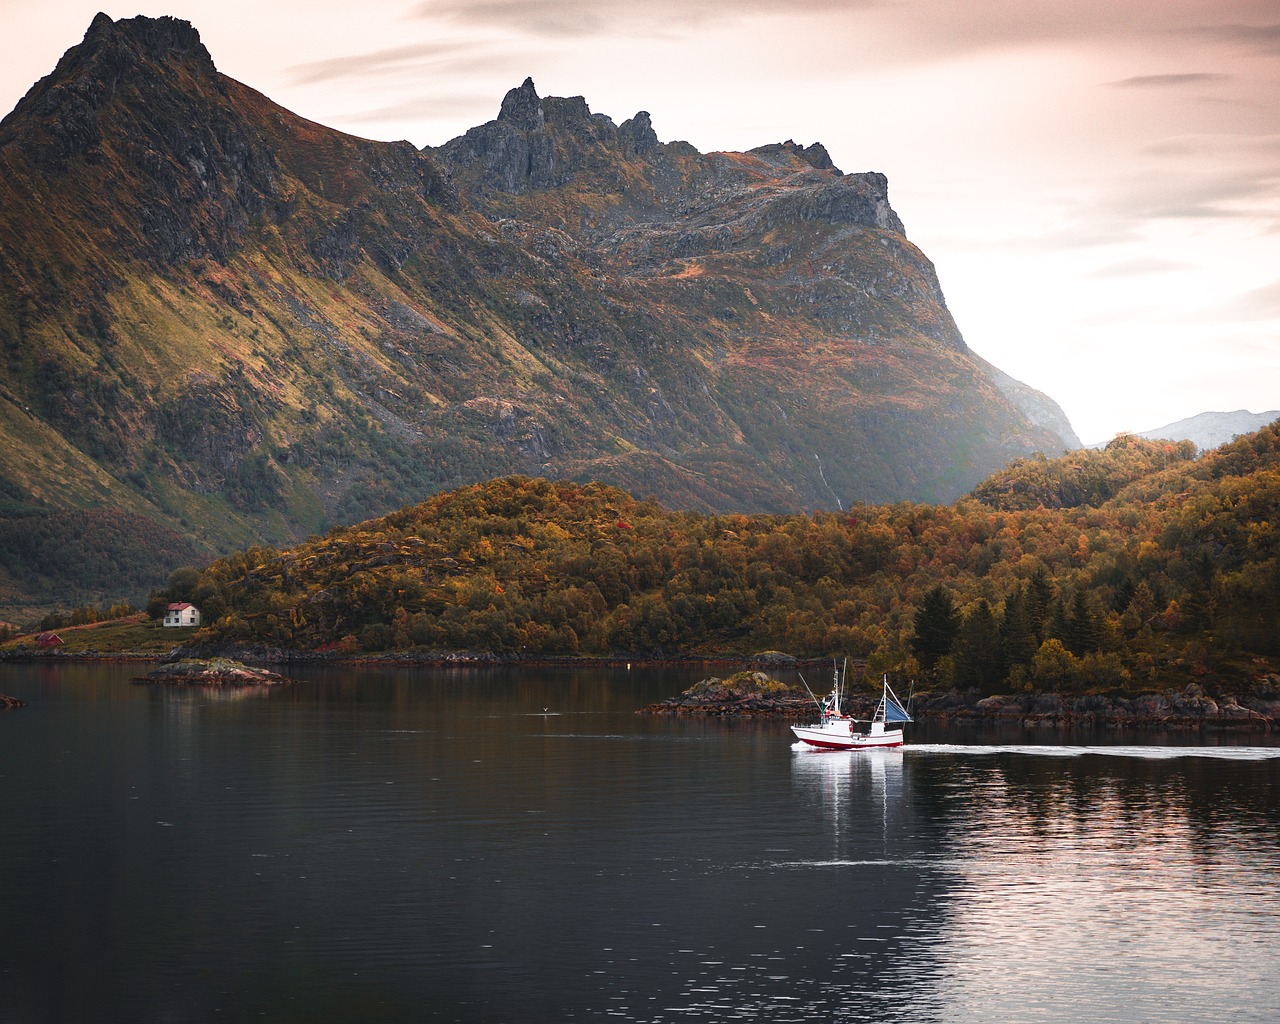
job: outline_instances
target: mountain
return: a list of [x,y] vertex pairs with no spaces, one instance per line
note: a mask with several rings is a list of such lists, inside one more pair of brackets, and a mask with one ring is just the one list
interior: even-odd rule
[[[445,488],[510,472],[610,482],[689,510],[791,511],[895,500],[949,501],[1013,458],[1076,443],[1059,409],[972,355],[948,311],[931,263],[907,238],[879,173],[843,174],[820,145],[770,144],[746,153],[700,153],[686,142],[660,142],[644,111],[618,125],[577,98],[540,97],[529,80],[505,96],[496,119],[434,149],[360,140],[303,119],[217,71],[196,30],[183,20],[96,16],[87,33],[0,123],[0,510],[27,519],[70,509],[108,509],[129,551],[147,537],[175,532],[199,559],[252,543],[278,544],[385,511]],[[71,584],[88,597],[116,584],[84,563],[79,575],[51,577],[37,601]],[[0,543],[0,586],[20,595],[29,577]]]
[[1251,433],[1280,418],[1280,409],[1255,414],[1243,409],[1231,412],[1206,412],[1151,430],[1141,432],[1138,436],[1149,439],[1191,440],[1200,450],[1210,449],[1231,441],[1240,436]]

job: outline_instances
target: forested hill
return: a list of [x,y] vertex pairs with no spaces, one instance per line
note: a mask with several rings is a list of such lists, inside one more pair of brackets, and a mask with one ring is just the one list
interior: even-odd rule
[[[691,143],[663,142],[643,111],[618,123],[577,97],[541,97],[531,80],[494,99],[495,119],[436,149],[358,139],[303,119],[219,72],[193,25],[171,18],[112,19],[103,14],[0,125],[0,511],[28,517],[84,507],[111,511],[130,539],[167,527],[206,554],[260,542],[280,544],[399,507],[441,489],[512,473],[609,482],[686,509],[784,512],[899,499],[950,501],[1014,457],[1069,448],[1076,440],[1057,407],[974,357],[950,314],[931,262],[908,238],[881,173],[842,173],[819,144],[767,143],[746,153],[700,153]],[[110,576],[75,581],[87,590],[110,588]]]
[[254,548],[213,564],[184,597],[200,603],[212,625],[201,634],[204,647],[266,646],[345,653],[460,649],[522,655],[747,655],[773,648],[801,656],[847,655],[869,659],[873,670],[924,671],[963,686],[1008,681],[1030,688],[1126,687],[1251,676],[1280,646],[1280,424],[1197,458],[1186,447],[1122,436],[1104,451],[1019,463],[950,507],[905,503],[807,515],[698,514],[672,511],[610,487],[514,477],[462,488],[285,551]]

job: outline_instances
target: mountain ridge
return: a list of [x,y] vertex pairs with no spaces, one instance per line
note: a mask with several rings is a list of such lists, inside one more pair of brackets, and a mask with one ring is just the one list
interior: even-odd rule
[[1218,447],[1243,435],[1254,432],[1280,418],[1280,410],[1273,410],[1256,413],[1241,409],[1232,411],[1208,411],[1149,430],[1140,432],[1136,435],[1148,439],[1190,440],[1201,450]]
[[686,142],[661,143],[644,111],[616,126],[578,98],[539,97],[531,79],[504,96],[498,118],[438,148],[367,141],[309,122],[218,71],[194,27],[175,18],[113,20],[104,14],[0,124],[0,499],[27,513],[73,508],[118,508],[138,523],[173,527],[206,556],[256,542],[279,543],[388,510],[445,487],[513,472],[603,480],[692,509],[797,510],[901,499],[950,500],[1013,457],[1070,444],[1002,393],[964,345],[927,258],[904,237],[881,174],[842,174],[819,145],[769,144],[745,154],[702,154]]

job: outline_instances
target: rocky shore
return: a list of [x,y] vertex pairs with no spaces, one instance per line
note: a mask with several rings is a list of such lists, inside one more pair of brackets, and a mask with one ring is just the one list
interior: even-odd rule
[[26,706],[26,702],[4,694],[0,694],[0,709],[8,709]]
[[1262,681],[1250,694],[1209,696],[1195,683],[1178,692],[1151,693],[1129,696],[1096,694],[1068,695],[1050,693],[986,696],[953,692],[942,694],[916,694],[911,711],[918,720],[1000,722],[1033,726],[1093,726],[1117,729],[1154,728],[1169,730],[1219,729],[1266,732],[1280,728],[1280,677],[1271,684]]
[[[915,693],[911,703],[912,715],[919,721],[956,721],[1017,724],[1025,726],[1089,726],[1109,728],[1182,730],[1217,729],[1264,732],[1280,729],[1280,675],[1258,679],[1248,694],[1207,696],[1200,686],[1193,684],[1181,691],[1135,695],[1032,693],[984,696],[976,692]],[[722,717],[777,717],[791,720],[817,717],[817,705],[809,695],[756,672],[703,680],[683,693],[640,709],[638,713]],[[869,718],[876,705],[876,697],[855,694],[846,701],[845,711],[858,718]]]
[[161,683],[206,686],[265,686],[286,684],[292,680],[269,670],[245,665],[237,661],[218,659],[194,659],[175,662],[163,665],[144,676],[134,677],[133,682],[146,684]]

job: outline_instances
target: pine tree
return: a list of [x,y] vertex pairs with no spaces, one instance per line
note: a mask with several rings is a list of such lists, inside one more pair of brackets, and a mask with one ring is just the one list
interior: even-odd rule
[[939,658],[951,653],[959,628],[959,622],[953,599],[949,590],[939,584],[926,593],[914,617],[914,635],[911,639],[911,645],[926,671],[935,667]]
[[1004,676],[1001,654],[1000,633],[995,614],[986,600],[982,599],[965,615],[959,630],[956,647],[956,680],[963,686],[979,686],[993,684]]
[[1039,645],[1029,613],[1026,591],[1020,584],[1006,599],[1000,627],[1000,640],[1003,659],[1006,666],[1030,664]]
[[1054,587],[1043,566],[1038,566],[1029,578],[1027,586],[1027,612],[1037,643],[1042,642],[1048,634],[1048,627],[1055,594]]
[[1070,608],[1066,615],[1065,635],[1061,638],[1065,646],[1077,657],[1099,649],[1102,641],[1102,628],[1100,616],[1094,611],[1084,588],[1075,590]]
[[1045,628],[1045,640],[1051,639],[1059,641],[1067,650],[1071,649],[1068,641],[1070,634],[1070,628],[1068,612],[1065,597],[1060,595],[1053,603]]

